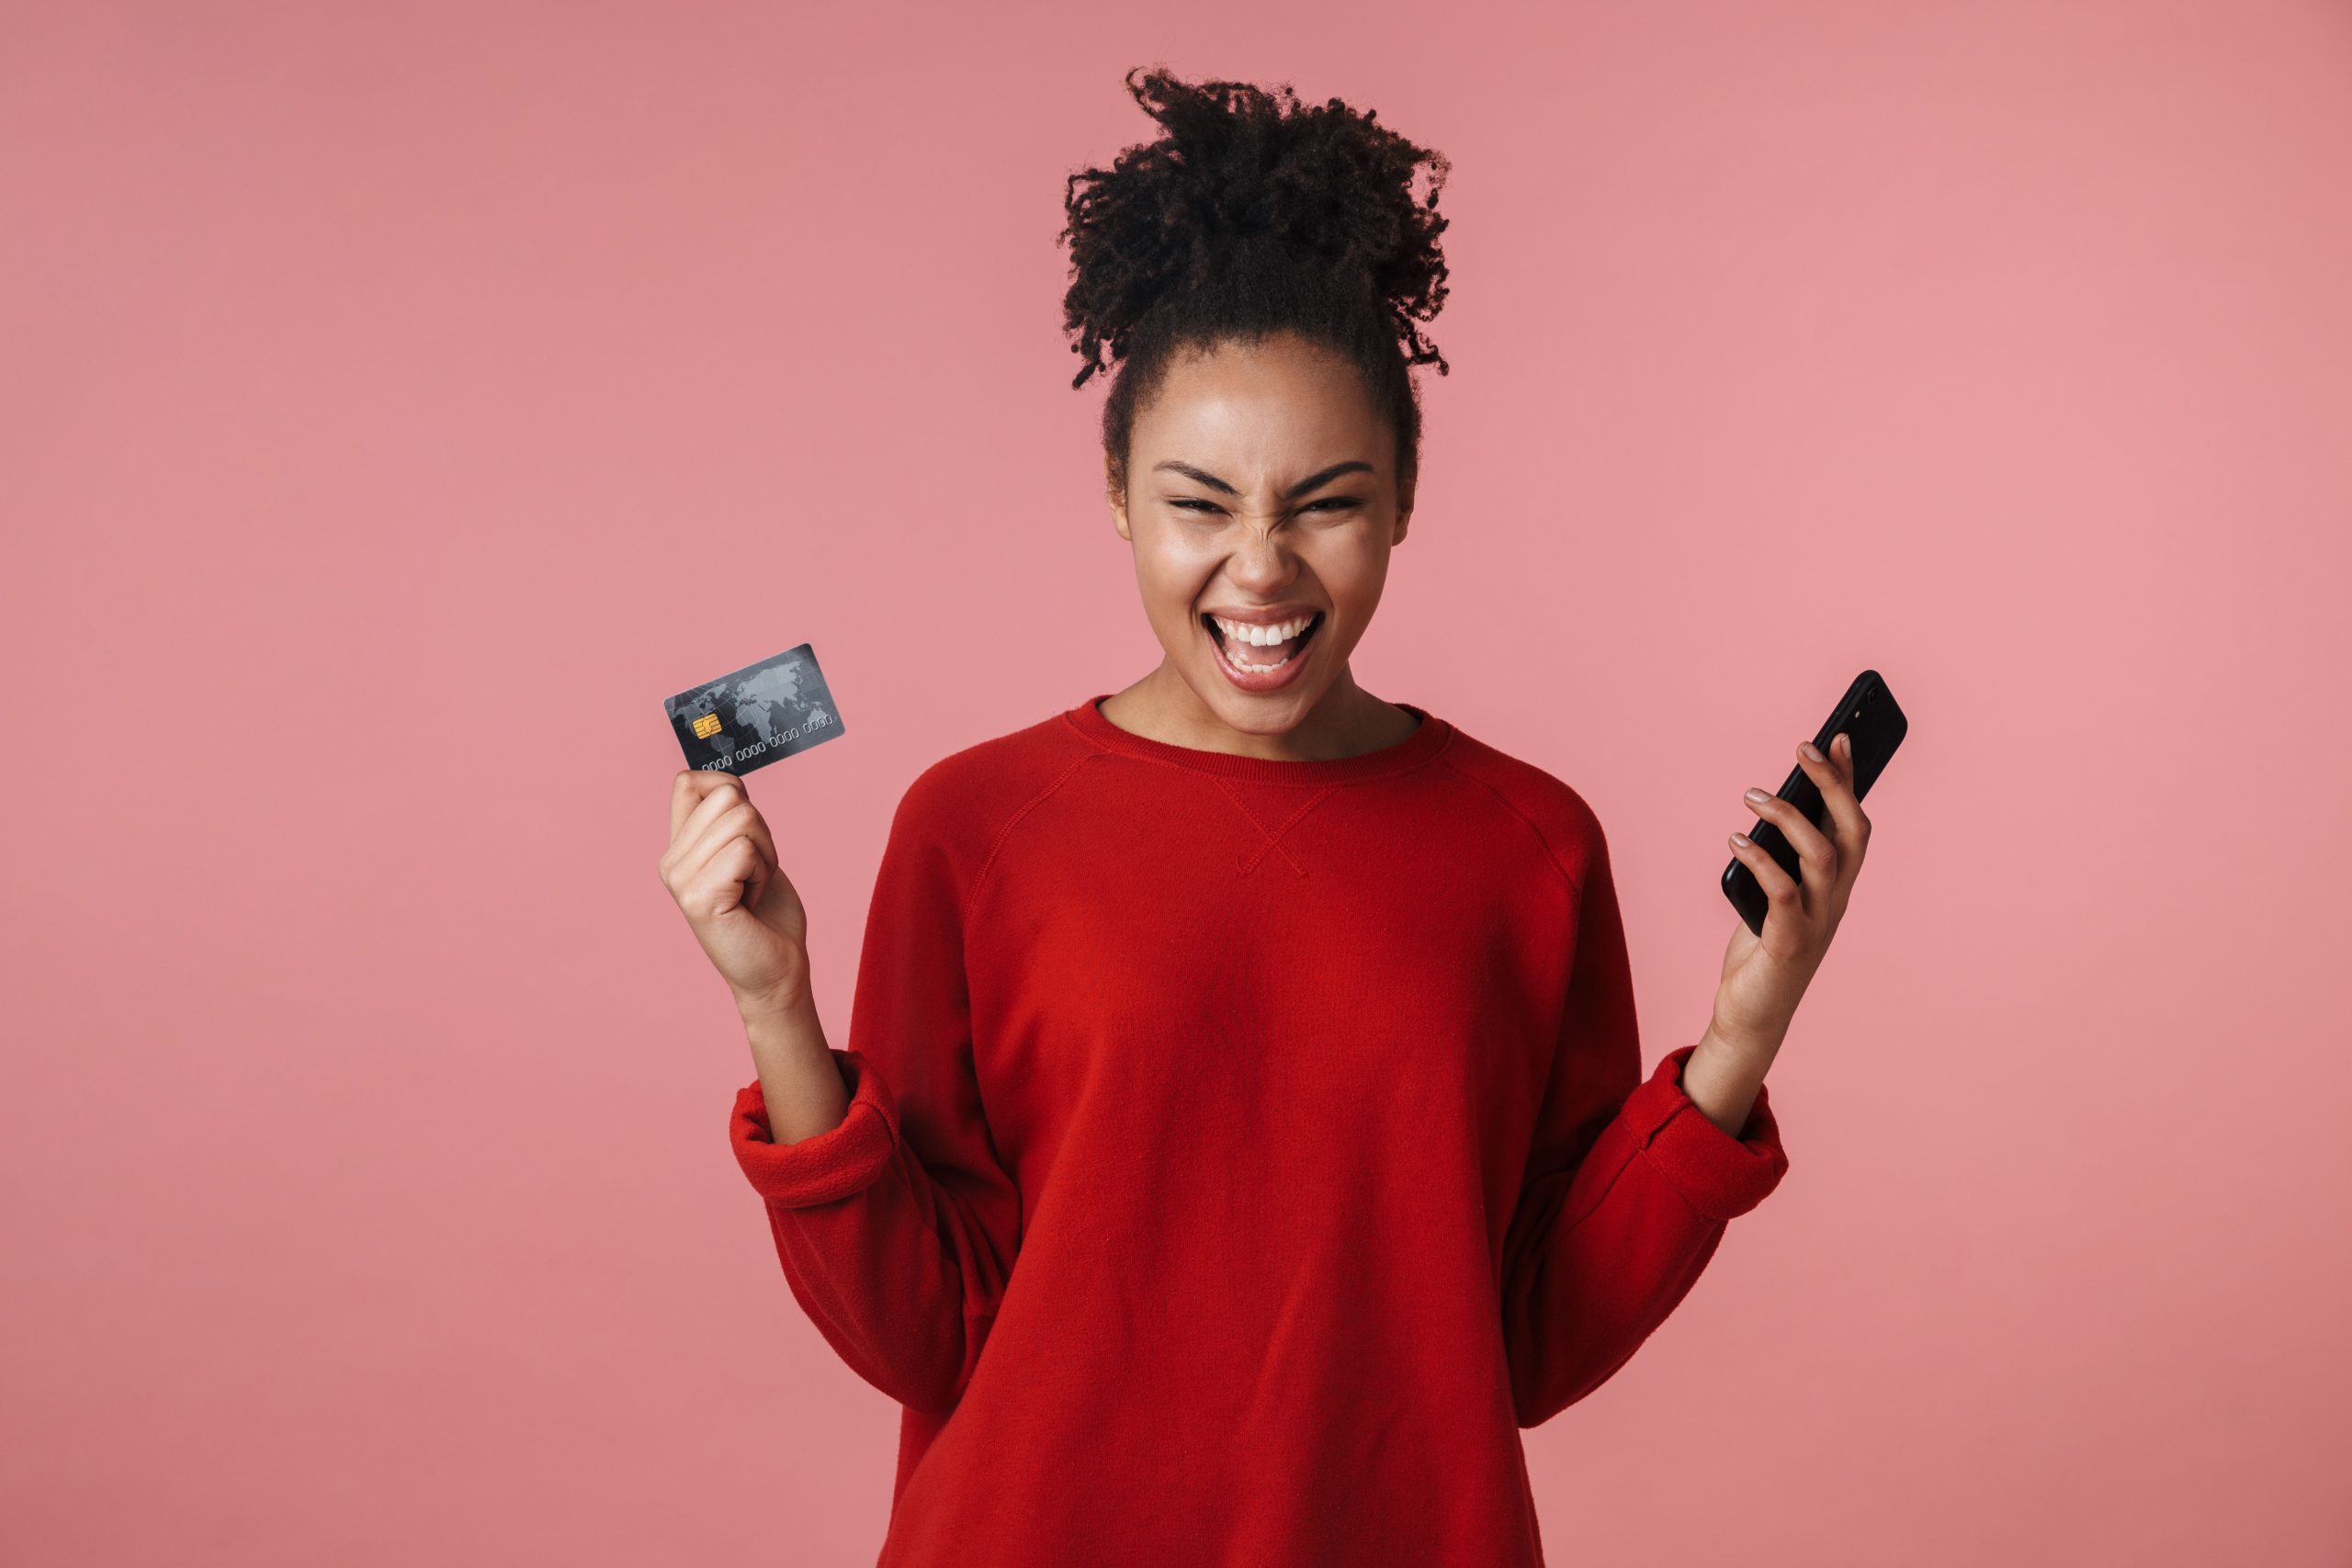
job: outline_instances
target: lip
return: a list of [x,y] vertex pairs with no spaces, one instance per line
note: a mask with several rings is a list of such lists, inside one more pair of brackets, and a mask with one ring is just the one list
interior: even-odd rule
[[[1244,673],[1230,663],[1216,636],[1197,617],[1195,622],[1209,648],[1210,657],[1226,679],[1238,689],[1255,695],[1278,692],[1299,679],[1306,663],[1319,649],[1323,625],[1316,625],[1306,646],[1278,668],[1262,673]],[[1252,624],[1271,624],[1287,619],[1299,612],[1286,611],[1272,616],[1271,621],[1260,621]]]

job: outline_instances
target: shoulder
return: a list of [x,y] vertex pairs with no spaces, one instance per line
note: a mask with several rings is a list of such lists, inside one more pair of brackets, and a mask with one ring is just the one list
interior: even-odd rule
[[1475,793],[1492,799],[1498,809],[1519,818],[1575,887],[1582,887],[1591,863],[1606,854],[1605,836],[1599,817],[1586,798],[1565,780],[1537,764],[1507,752],[1456,728],[1441,757],[1444,763],[1465,779]]
[[984,854],[1001,831],[1032,805],[1047,796],[1096,752],[1058,714],[961,748],[931,763],[905,788],[892,824],[892,837],[917,836]]

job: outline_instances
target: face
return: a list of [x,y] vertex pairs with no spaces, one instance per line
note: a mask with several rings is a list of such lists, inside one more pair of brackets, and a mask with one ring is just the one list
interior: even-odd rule
[[[1288,333],[1179,356],[1133,423],[1126,493],[1110,498],[1119,534],[1131,543],[1144,608],[1165,654],[1158,699],[1178,727],[1198,729],[1216,725],[1259,736],[1337,732],[1366,703],[1347,665],[1382,596],[1390,551],[1405,536],[1411,501],[1396,492],[1394,432],[1374,409],[1359,373],[1346,359]],[[1305,631],[1273,646],[1244,642],[1210,617],[1273,624],[1276,634],[1307,622]],[[1278,668],[1237,670],[1234,661]]]

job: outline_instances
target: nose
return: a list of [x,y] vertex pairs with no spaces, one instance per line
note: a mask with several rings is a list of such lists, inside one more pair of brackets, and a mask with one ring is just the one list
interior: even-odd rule
[[1226,576],[1253,599],[1268,600],[1279,597],[1282,590],[1296,578],[1296,565],[1288,541],[1274,528],[1247,530],[1227,561]]

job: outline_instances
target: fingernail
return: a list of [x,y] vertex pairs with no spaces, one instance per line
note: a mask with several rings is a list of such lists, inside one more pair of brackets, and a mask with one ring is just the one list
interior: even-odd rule
[[1752,803],[1762,804],[1770,798],[1761,789],[1750,787],[1744,792],[1744,798]]
[[1809,761],[1826,761],[1825,754],[1809,740],[1801,744],[1801,751]]

